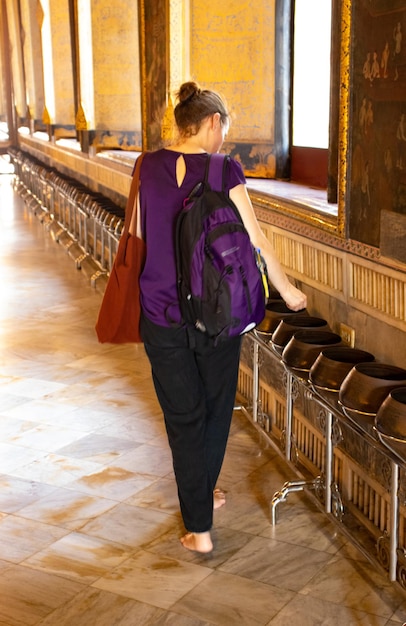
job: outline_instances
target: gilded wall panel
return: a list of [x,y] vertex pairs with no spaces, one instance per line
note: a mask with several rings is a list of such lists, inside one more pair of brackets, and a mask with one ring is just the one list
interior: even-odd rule
[[226,148],[233,156],[242,162],[247,175],[262,177],[273,177],[275,173],[275,160],[273,155],[275,86],[274,77],[275,53],[275,2],[264,0],[260,2],[231,0],[213,0],[209,5],[196,0],[191,0],[191,37],[190,68],[191,76],[204,86],[216,90],[225,98],[234,118],[238,120],[238,127],[231,125]]
[[42,67],[42,49],[40,27],[37,12],[41,7],[40,3],[36,3],[29,0],[20,0],[20,8],[23,34],[23,52],[27,101],[31,118],[35,120],[41,120],[45,102],[44,97],[44,93]]
[[186,24],[186,17],[188,14],[186,3],[182,0],[170,0],[169,5],[169,30],[170,34],[169,49],[169,90],[171,93],[176,92],[189,73],[188,69],[189,63],[189,23]]
[[[113,6],[110,2],[92,2],[92,28],[95,124],[99,137],[99,141],[107,147],[115,146],[125,148],[135,144],[140,145],[141,120],[140,105],[139,56],[137,3],[130,0],[116,0]],[[138,130],[137,137],[127,131]]]
[[[61,126],[74,125],[75,121],[73,73],[71,48],[72,48],[69,11],[69,4],[67,0],[49,0],[50,20],[50,32],[52,52],[53,71],[54,113],[54,119],[51,115],[51,122]],[[49,108],[48,95],[47,93],[45,105]],[[50,71],[46,65],[47,60],[44,59],[45,66],[44,71]]]
[[[0,121],[3,122],[7,120],[7,101],[6,88],[7,84],[6,75],[6,71],[7,67],[5,61],[5,42],[0,40]],[[4,17],[3,13],[4,9],[0,3],[0,22],[1,32],[4,33]]]
[[10,0],[7,4],[7,12],[8,28],[11,44],[10,49],[13,80],[13,92],[15,107],[19,117],[25,117],[26,113],[26,98],[24,82],[24,66],[22,53],[22,49],[20,43],[20,23],[18,2],[15,0]]

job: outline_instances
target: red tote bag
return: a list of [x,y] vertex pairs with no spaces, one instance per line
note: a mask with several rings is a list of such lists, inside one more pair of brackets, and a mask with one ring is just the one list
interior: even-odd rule
[[[120,238],[116,255],[103,297],[95,328],[99,343],[117,344],[142,342],[139,329],[140,316],[141,312],[139,278],[145,262],[146,250],[145,242],[137,234],[137,211],[140,167],[144,154],[142,153],[137,159],[125,212],[125,223]],[[135,225],[131,229],[131,224]]]

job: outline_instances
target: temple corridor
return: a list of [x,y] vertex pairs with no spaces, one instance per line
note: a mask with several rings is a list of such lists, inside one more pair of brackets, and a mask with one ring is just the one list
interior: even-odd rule
[[6,165],[0,179],[1,331],[0,416],[0,626],[134,626],[143,625],[206,626],[210,625],[285,626],[292,623],[303,626],[330,625],[399,626],[406,621],[406,601],[404,593],[371,565],[303,493],[293,493],[279,509],[278,523],[272,528],[269,507],[271,496],[290,476],[282,459],[273,451],[240,411],[236,410],[220,484],[227,494],[227,504],[215,513],[214,552],[207,556],[187,552],[178,541],[183,531],[165,431],[142,345],[118,347],[97,344],[94,325],[101,297],[15,192]]

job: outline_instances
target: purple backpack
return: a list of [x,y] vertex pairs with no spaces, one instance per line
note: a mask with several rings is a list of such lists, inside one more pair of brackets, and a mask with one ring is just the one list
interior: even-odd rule
[[198,184],[186,199],[176,225],[176,245],[178,292],[182,316],[185,323],[193,326],[217,340],[221,340],[239,335],[252,329],[264,319],[268,284],[265,265],[259,251],[254,249],[236,206],[224,190],[225,171],[230,157],[220,154],[209,155],[204,182]]

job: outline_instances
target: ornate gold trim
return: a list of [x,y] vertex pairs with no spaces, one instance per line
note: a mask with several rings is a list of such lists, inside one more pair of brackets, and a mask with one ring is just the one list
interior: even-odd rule
[[42,120],[44,124],[49,125],[52,123],[51,117],[48,110],[46,106],[44,106],[42,117]]
[[349,137],[349,113],[350,91],[350,68],[351,20],[351,0],[342,0],[341,27],[340,71],[339,124],[339,148],[338,187],[338,201],[337,234],[342,237],[345,237],[346,216],[345,205],[346,191],[347,185]]
[[146,61],[146,48],[145,25],[145,4],[144,0],[138,0],[138,20],[139,28],[140,50],[140,67],[141,97],[141,111],[142,129],[141,127],[142,135],[142,149],[147,150],[147,126],[148,122],[147,101]]
[[337,233],[337,218],[315,210],[312,206],[307,208],[305,204],[301,205],[295,203],[285,198],[281,199],[258,192],[249,188],[249,194],[252,202],[256,210],[263,208],[275,211],[281,214],[285,218],[289,217],[311,225],[328,232],[335,234]]
[[82,104],[80,103],[78,107],[78,110],[76,116],[75,122],[76,126],[76,130],[80,131],[84,131],[88,130],[88,123]]

